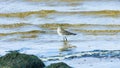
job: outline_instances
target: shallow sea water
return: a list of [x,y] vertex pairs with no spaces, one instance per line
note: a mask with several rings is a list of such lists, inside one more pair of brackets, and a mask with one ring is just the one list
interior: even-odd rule
[[[18,0],[20,1],[12,0],[0,0],[0,9],[1,7],[0,14],[0,56],[2,56],[9,52],[6,51],[17,50],[19,50],[21,53],[32,54],[37,56],[44,61],[45,64],[48,65],[52,63],[59,62],[64,62],[74,68],[98,68],[102,66],[104,68],[119,68],[120,64],[119,57],[120,59],[120,41],[120,10],[120,1],[118,0],[91,0],[93,1],[85,0],[81,1],[77,0],[73,1],[69,0],[60,0],[56,1],[52,0],[49,1],[45,0],[37,1],[39,0]],[[58,25],[62,25],[64,29],[75,33],[78,35],[73,36],[69,36],[67,37],[68,41],[67,42],[63,42],[63,38],[58,35],[56,30]],[[108,51],[103,51],[106,50]]]

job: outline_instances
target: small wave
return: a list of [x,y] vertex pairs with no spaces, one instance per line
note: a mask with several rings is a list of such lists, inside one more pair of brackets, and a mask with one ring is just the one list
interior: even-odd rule
[[71,15],[78,14],[91,15],[99,15],[97,16],[101,15],[105,17],[119,17],[120,11],[118,10],[106,10],[92,11],[70,11],[72,12],[63,11],[65,12],[53,10],[41,10],[39,11],[32,11],[24,12],[10,13],[0,13],[0,16],[3,17],[17,17],[22,18],[26,17],[30,15],[37,14],[38,16],[38,14],[42,17],[48,16],[47,15],[52,13],[55,14],[62,14],[60,15],[67,14]]
[[40,11],[34,11],[24,12],[12,13],[0,13],[0,16],[3,17],[16,17],[23,18],[33,14],[39,14],[43,16],[43,17],[47,15],[48,14],[57,12],[54,10],[42,10]]
[[33,34],[38,33],[43,33],[47,32],[49,34],[56,34],[56,30],[58,26],[59,25],[63,27],[65,29],[71,30],[75,32],[86,34],[93,35],[115,35],[120,33],[120,24],[66,24],[68,23],[62,24],[52,23],[48,24],[50,23],[46,24],[36,24],[22,23],[16,23],[14,24],[1,24],[0,27],[2,30],[0,34],[0,36],[3,36],[17,34],[30,34],[35,33]]
[[30,34],[34,34],[45,33],[45,31],[35,30],[30,31],[20,32],[18,32],[6,33],[0,33],[0,36],[4,36],[13,35],[21,34],[22,35]]
[[33,25],[32,24],[24,23],[16,23],[12,24],[0,24],[0,28],[16,28],[29,25]]
[[54,61],[59,60],[63,59],[61,60],[67,59],[80,58],[88,57],[101,58],[120,58],[120,50],[95,50],[91,51],[85,51],[71,54],[63,55],[56,56],[46,57],[46,58],[44,57],[40,58],[44,61]]

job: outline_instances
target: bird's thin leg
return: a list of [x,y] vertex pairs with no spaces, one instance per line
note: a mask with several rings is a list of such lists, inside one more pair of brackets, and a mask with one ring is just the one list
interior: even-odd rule
[[66,42],[67,40],[67,38],[65,37],[63,37],[63,42]]
[[67,38],[65,36],[65,41],[67,41]]

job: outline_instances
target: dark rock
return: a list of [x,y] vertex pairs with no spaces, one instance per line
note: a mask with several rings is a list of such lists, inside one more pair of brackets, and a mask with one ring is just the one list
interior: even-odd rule
[[46,67],[47,68],[72,68],[66,64],[62,62],[58,62],[60,63],[54,63]]
[[14,51],[12,52],[11,52],[7,54],[4,56],[0,57],[0,68],[44,68],[45,66],[43,62],[37,57],[33,55],[20,54],[19,52]]

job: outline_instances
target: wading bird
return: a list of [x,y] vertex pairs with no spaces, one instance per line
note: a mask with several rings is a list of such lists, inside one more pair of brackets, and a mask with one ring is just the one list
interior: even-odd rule
[[58,26],[57,31],[58,35],[59,35],[63,37],[63,41],[67,41],[67,37],[66,36],[72,35],[76,35],[76,34],[68,31],[64,29],[60,26]]

